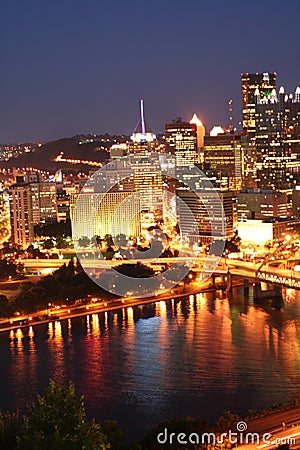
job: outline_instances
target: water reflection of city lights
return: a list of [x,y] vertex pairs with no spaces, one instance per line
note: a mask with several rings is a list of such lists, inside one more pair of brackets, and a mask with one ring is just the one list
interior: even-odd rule
[[32,326],[29,327],[28,335],[31,339],[34,335],[34,331]]

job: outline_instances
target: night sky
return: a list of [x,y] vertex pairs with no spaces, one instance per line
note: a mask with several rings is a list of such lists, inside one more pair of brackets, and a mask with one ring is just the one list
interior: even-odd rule
[[300,0],[248,0],[181,0],[155,0],[149,1],[117,0],[113,1],[89,0],[54,0],[50,1],[32,0],[11,0],[1,3],[0,47],[1,51],[0,96],[1,100],[0,127],[0,142],[55,139],[81,133],[131,133],[138,119],[138,99],[144,98],[147,119],[155,132],[163,132],[164,124],[178,116],[188,119],[195,111],[209,129],[214,124],[228,124],[227,100],[234,98],[234,119],[237,124],[240,119],[240,72],[277,71],[279,85],[284,84],[289,91],[300,83],[300,61],[299,54],[300,32]]

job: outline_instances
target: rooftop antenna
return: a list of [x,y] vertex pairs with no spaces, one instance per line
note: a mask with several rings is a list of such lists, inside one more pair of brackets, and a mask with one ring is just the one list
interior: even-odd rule
[[228,102],[229,119],[229,130],[232,131],[234,130],[233,123],[233,101],[231,98]]
[[145,135],[146,131],[145,121],[144,114],[144,102],[142,98],[140,101],[140,117],[142,130],[142,134]]

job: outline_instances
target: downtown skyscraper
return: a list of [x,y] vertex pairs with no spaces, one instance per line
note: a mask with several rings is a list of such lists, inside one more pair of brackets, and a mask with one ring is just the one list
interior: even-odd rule
[[256,130],[255,107],[255,94],[258,90],[261,96],[269,96],[276,87],[276,80],[277,76],[276,72],[272,73],[264,72],[266,73],[251,73],[241,74],[242,88],[242,123],[243,129],[247,135],[251,137],[254,136]]
[[300,181],[300,88],[297,87],[294,94],[286,95],[283,87],[281,87],[278,94],[274,88],[269,95],[262,95],[257,88],[255,92],[255,118],[256,126],[255,139],[256,161],[256,175],[258,187],[265,188],[269,188],[286,192],[291,194],[292,190]]

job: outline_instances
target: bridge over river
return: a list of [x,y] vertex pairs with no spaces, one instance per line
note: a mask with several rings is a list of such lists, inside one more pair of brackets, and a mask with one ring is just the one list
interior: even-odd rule
[[[290,268],[275,267],[276,261],[265,265],[236,259],[220,258],[215,269],[216,262],[216,258],[211,256],[200,255],[196,259],[187,257],[171,258],[141,259],[140,263],[154,267],[176,264],[189,264],[192,269],[198,272],[210,273],[212,270],[216,275],[233,276],[237,276],[251,282],[265,282],[284,287],[296,289],[300,289],[300,273]],[[81,262],[86,269],[94,269],[101,270],[124,264],[136,264],[139,260],[118,260],[108,261],[100,259],[88,258]],[[68,263],[68,260],[52,260],[47,259],[31,260],[29,259],[24,261],[24,265],[28,270],[41,271],[50,269],[55,270],[64,263]]]

